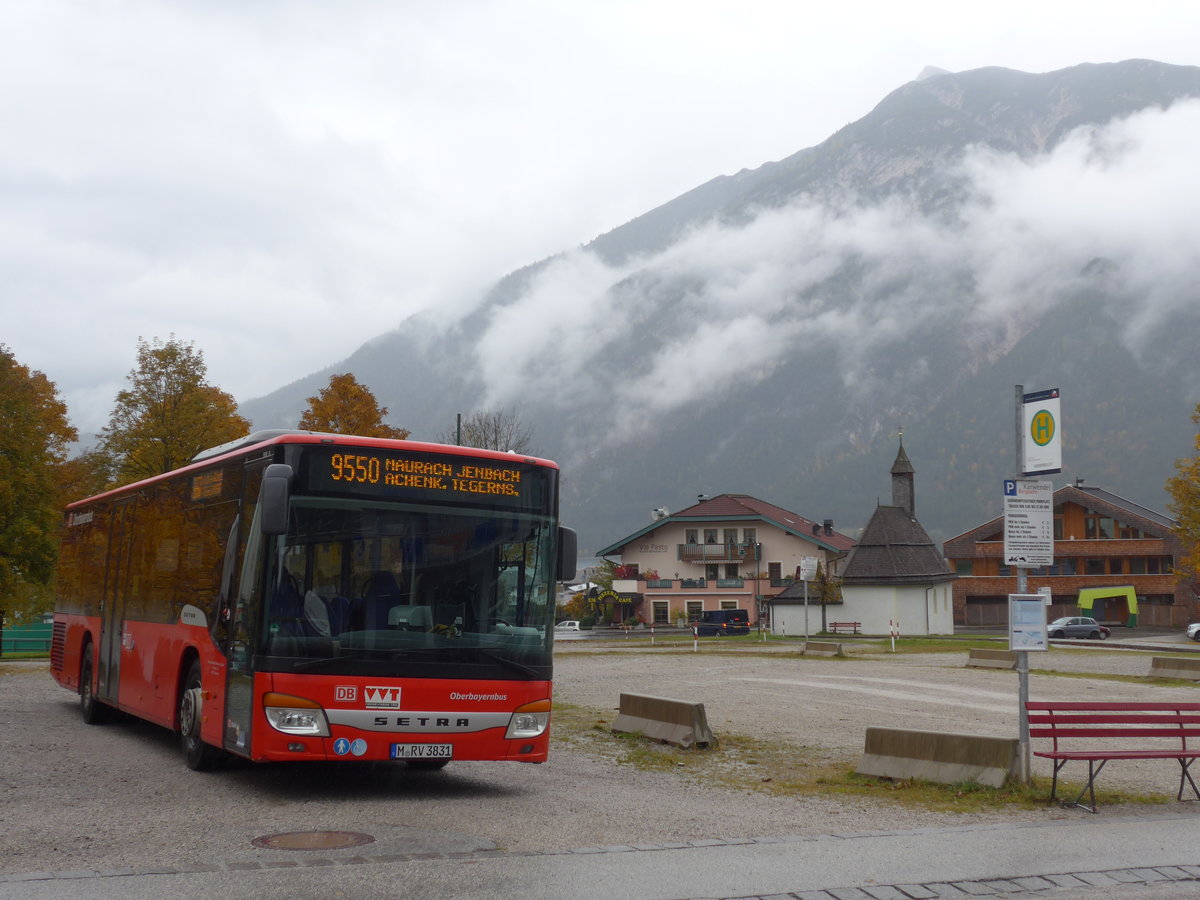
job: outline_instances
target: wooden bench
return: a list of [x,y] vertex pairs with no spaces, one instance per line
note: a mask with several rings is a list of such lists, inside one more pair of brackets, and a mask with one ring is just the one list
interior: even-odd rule
[[[1053,741],[1051,750],[1034,751],[1034,755],[1052,760],[1054,769],[1050,801],[1056,800],[1058,773],[1069,760],[1088,762],[1088,781],[1073,802],[1063,804],[1096,812],[1094,782],[1109,760],[1174,759],[1182,766],[1177,800],[1183,800],[1185,785],[1190,785],[1197,800],[1200,792],[1190,774],[1190,765],[1200,754],[1200,741],[1189,747],[1188,738],[1200,738],[1200,703],[1176,702],[1027,701],[1030,738],[1048,738]],[[1085,793],[1089,796],[1090,806],[1081,802]],[[1072,745],[1070,749],[1064,746],[1064,741]]]
[[833,634],[846,633],[858,634],[860,632],[861,622],[832,622],[828,624],[828,631]]

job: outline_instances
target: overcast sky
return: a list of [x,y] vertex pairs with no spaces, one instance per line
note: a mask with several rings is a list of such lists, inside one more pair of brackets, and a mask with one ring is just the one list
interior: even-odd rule
[[953,71],[996,65],[1034,72],[1139,57],[1190,65],[1200,61],[1200,5],[1190,0],[1011,2],[998,6],[943,2],[809,4],[755,1],[640,0],[469,2],[142,2],[138,0],[0,1],[0,342],[57,384],[84,438],[102,427],[133,363],[138,336],[191,340],[205,354],[211,382],[245,401],[338,361],[412,312],[433,307],[449,317],[467,312],[491,283],[515,268],[588,241],[711,178],[780,158],[820,142],[930,65]]

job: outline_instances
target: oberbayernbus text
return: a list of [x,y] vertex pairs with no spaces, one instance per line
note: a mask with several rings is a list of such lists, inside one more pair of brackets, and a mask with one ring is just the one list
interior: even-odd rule
[[575,576],[575,532],[557,525],[559,470],[548,460],[462,447],[306,432],[264,431],[201,453],[187,467],[69,505],[60,556],[51,658],[52,674],[60,685],[78,692],[84,721],[101,724],[117,710],[177,731],[188,766],[209,769],[230,755],[255,761],[402,760],[412,768],[440,768],[452,760],[546,761],[549,735],[555,583]]

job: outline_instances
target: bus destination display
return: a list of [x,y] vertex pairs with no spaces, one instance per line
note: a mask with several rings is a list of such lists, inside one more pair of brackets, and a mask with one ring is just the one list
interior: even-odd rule
[[463,500],[508,506],[537,506],[542,493],[533,486],[543,481],[545,474],[530,467],[519,467],[492,460],[401,455],[360,448],[344,451],[313,451],[308,464],[308,487],[314,490],[397,496],[437,496],[446,500],[456,495]]

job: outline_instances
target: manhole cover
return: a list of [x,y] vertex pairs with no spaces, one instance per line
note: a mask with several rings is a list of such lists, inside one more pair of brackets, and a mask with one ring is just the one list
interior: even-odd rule
[[252,845],[261,848],[283,850],[318,850],[341,849],[372,843],[376,840],[370,835],[360,833],[339,831],[310,831],[269,835],[252,839]]

